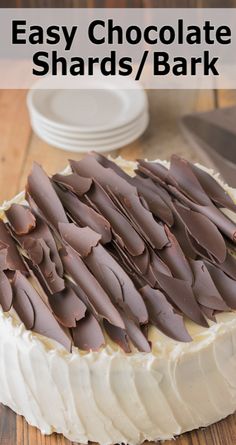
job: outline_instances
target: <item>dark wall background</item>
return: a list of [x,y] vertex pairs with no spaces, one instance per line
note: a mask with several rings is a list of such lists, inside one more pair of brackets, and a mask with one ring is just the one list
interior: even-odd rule
[[126,7],[206,7],[216,7],[220,8],[227,7],[236,7],[236,0],[0,0],[0,7],[99,7],[113,7],[117,8]]

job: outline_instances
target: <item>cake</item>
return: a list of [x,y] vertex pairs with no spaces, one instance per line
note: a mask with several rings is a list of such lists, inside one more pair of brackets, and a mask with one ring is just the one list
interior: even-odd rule
[[236,204],[236,191],[221,183],[218,176],[201,166],[193,164],[177,156],[172,156],[170,163],[139,160],[134,163],[119,158],[114,162],[94,152],[79,161],[70,161],[66,170],[49,178],[41,167],[35,163],[28,178],[25,191],[1,207],[0,241],[0,402],[24,417],[28,423],[40,429],[43,434],[61,433],[70,440],[84,444],[91,441],[106,445],[120,443],[139,445],[145,440],[165,440],[190,430],[211,424],[236,411]]

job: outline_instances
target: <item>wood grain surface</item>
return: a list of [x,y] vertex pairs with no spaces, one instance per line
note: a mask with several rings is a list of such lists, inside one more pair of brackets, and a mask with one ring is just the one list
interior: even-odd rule
[[[68,158],[80,159],[81,155],[62,151],[48,145],[38,138],[31,130],[25,101],[26,91],[0,90],[0,202],[10,198],[24,187],[25,181],[34,160],[42,164],[46,171],[50,174],[62,169],[67,163]],[[112,153],[113,156],[120,155],[128,159],[134,159],[139,157],[168,159],[174,151],[194,161],[201,161],[187,144],[179,130],[178,122],[181,115],[194,111],[203,111],[218,107],[228,106],[236,103],[236,93],[231,91],[182,91],[152,91],[149,95],[151,118],[150,124],[144,135],[139,140]],[[22,417],[16,415],[9,409],[0,405],[0,445],[71,445],[73,444],[59,435],[44,436],[35,428],[28,425]],[[207,428],[182,435],[174,441],[166,441],[165,445],[236,445],[236,415],[235,415]]]

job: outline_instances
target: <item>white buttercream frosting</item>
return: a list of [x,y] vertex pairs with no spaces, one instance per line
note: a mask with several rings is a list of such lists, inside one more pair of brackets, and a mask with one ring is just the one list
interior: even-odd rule
[[[61,433],[70,440],[85,443],[92,441],[105,445],[119,443],[139,444],[146,440],[159,440],[167,439],[186,431],[211,424],[234,412],[236,408],[236,316],[234,312],[217,315],[218,323],[206,329],[186,320],[187,327],[194,341],[188,343],[181,343],[168,338],[154,327],[149,329],[149,337],[153,345],[151,353],[142,353],[135,350],[130,354],[126,354],[111,342],[98,352],[82,352],[75,348],[70,354],[55,342],[25,329],[23,325],[14,317],[14,313],[4,314],[0,309],[0,401],[25,417],[30,424],[36,426],[45,434],[50,434],[55,431]],[[236,192],[229,188],[232,197],[236,198]]]

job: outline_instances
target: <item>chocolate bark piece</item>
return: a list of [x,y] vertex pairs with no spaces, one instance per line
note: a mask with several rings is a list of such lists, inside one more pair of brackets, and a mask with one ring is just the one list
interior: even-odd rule
[[143,252],[145,247],[144,242],[133,226],[131,225],[129,220],[122,214],[111,199],[103,188],[95,181],[93,187],[88,194],[89,202],[92,202],[100,213],[102,215],[108,220],[112,228],[114,235],[119,243],[128,250],[130,254],[134,256],[139,255]]
[[71,339],[68,333],[60,325],[54,317],[50,310],[43,301],[38,293],[25,276],[18,271],[14,275],[12,282],[13,296],[13,305],[21,319],[28,329],[32,329],[33,331],[52,339],[60,343],[69,351],[71,350]]
[[236,309],[236,284],[235,280],[232,279],[221,270],[214,265],[204,261],[205,264],[209,272],[214,283],[225,302],[231,309]]
[[167,246],[165,246],[162,250],[158,251],[158,254],[162,260],[168,267],[174,277],[184,280],[192,284],[193,280],[193,276],[191,268],[188,261],[185,256],[177,240],[173,234],[166,225],[165,230],[168,237],[169,242]]
[[194,275],[194,279],[193,290],[195,297],[196,295],[197,300],[201,305],[213,310],[225,311],[229,311],[230,309],[229,307],[222,298],[212,279],[210,274],[207,269],[203,261],[200,260],[196,261],[191,261],[191,265]]
[[215,225],[205,216],[198,212],[191,210],[187,208],[175,201],[174,205],[178,214],[186,228],[190,233],[192,238],[214,257],[217,261],[221,263],[225,261],[227,252],[226,245],[224,240],[221,234]]
[[192,287],[188,282],[172,277],[159,273],[157,275],[158,283],[160,287],[171,301],[180,311],[191,319],[191,320],[204,327],[208,327],[208,324],[205,319],[201,311],[193,293]]
[[124,179],[130,184],[137,188],[139,195],[142,195],[145,199],[148,205],[149,210],[158,218],[162,220],[165,223],[171,226],[173,223],[173,217],[172,213],[170,209],[163,200],[161,196],[156,192],[158,191],[154,189],[144,181],[141,181],[135,177],[131,177],[127,174],[115,163],[101,155],[96,153],[92,152],[92,154],[95,158],[103,167],[113,169],[115,173],[116,173]]
[[230,219],[220,210],[211,203],[209,206],[204,206],[197,204],[192,201],[187,197],[179,190],[175,187],[171,186],[168,186],[170,192],[180,203],[184,205],[188,208],[194,211],[198,212],[207,217],[219,228],[221,232],[227,236],[231,241],[236,242],[236,224]]
[[124,329],[124,324],[117,310],[112,303],[104,290],[95,278],[91,273],[83,262],[78,253],[68,245],[65,245],[60,252],[61,258],[64,265],[65,269],[71,276],[78,286],[85,292],[94,311],[99,317],[107,319],[113,325]]
[[21,213],[19,209],[22,205],[18,204],[13,207],[14,208],[10,207],[11,213],[11,218],[14,219],[14,223],[11,227],[11,232],[14,237],[19,243],[22,246],[27,239],[31,238],[37,241],[44,240],[47,246],[50,250],[50,256],[52,260],[55,264],[57,273],[61,278],[63,275],[63,268],[56,243],[51,231],[45,221],[39,216],[34,214],[28,209],[29,216],[31,219],[34,218],[35,224],[34,228],[29,232],[31,233],[23,234],[19,235],[14,229],[14,224],[20,225],[22,224],[21,217]]
[[145,352],[147,353],[151,351],[150,343],[148,341],[146,337],[142,331],[139,326],[133,319],[129,318],[125,312],[120,313],[125,324],[126,331],[130,339],[135,347],[141,352]]
[[91,207],[86,204],[80,200],[73,194],[58,187],[54,187],[64,207],[67,211],[74,222],[75,221],[80,227],[90,227],[98,233],[101,234],[101,243],[105,244],[110,242],[112,237],[110,224],[105,217],[97,212]]
[[227,208],[236,213],[236,205],[230,196],[226,191],[219,183],[219,182],[208,173],[194,164],[191,164],[192,169],[202,187],[207,194],[214,203],[218,206],[223,208]]
[[65,283],[63,278],[59,276],[56,270],[56,264],[52,260],[50,254],[50,249],[46,243],[43,239],[35,239],[30,236],[22,241],[22,247],[27,254],[33,265],[36,269],[42,280],[49,291],[52,294],[62,291],[65,287]]
[[50,180],[40,165],[34,163],[32,170],[28,178],[26,189],[26,197],[30,196],[44,217],[49,223],[51,226],[57,230],[58,222],[68,222],[68,219],[66,215],[63,207],[52,185]]
[[25,206],[19,204],[13,203],[8,210],[4,211],[12,228],[17,235],[23,235],[27,234],[33,230],[36,226],[36,221],[35,217],[30,210],[30,209]]
[[99,350],[105,343],[104,335],[98,321],[96,319],[92,313],[87,310],[84,317],[78,321],[77,320],[76,327],[72,327],[72,336],[75,347],[76,345],[80,350],[91,351],[89,350],[95,351]]
[[16,245],[7,228],[4,222],[0,219],[0,249],[1,253],[0,258],[0,270],[11,270],[13,271],[18,270],[24,273],[28,273],[27,272],[26,268],[18,251]]
[[68,190],[74,193],[80,197],[81,197],[87,192],[88,192],[92,184],[92,179],[79,176],[78,174],[72,173],[73,174],[66,175],[60,174],[56,174],[52,176],[52,181],[53,181],[64,187]]
[[85,315],[87,309],[84,303],[80,300],[78,296],[70,285],[71,284],[67,283],[65,289],[60,292],[53,295],[48,294],[48,300],[51,308],[55,316],[60,323],[62,325],[69,328],[76,327],[77,323],[86,316]]
[[119,345],[124,351],[124,352],[129,353],[131,352],[131,348],[129,342],[128,336],[126,331],[123,329],[108,322],[110,321],[106,320],[106,318],[103,322],[105,330],[112,341]]
[[90,228],[81,228],[77,227],[73,224],[59,224],[59,230],[63,240],[67,243],[83,258],[85,263],[103,288],[109,296],[114,305],[117,305],[125,310],[138,320],[139,323],[146,323],[148,320],[147,310],[141,296],[137,290],[129,277],[121,267],[99,242],[101,237]]
[[8,312],[10,309],[12,305],[13,299],[13,295],[11,286],[10,282],[5,273],[1,270],[0,271],[0,305],[1,305],[4,312]]
[[148,309],[149,316],[150,322],[166,335],[171,338],[178,341],[187,342],[191,341],[192,339],[187,331],[183,320],[183,316],[179,314],[175,311],[173,307],[162,292],[157,289],[153,289],[147,285],[140,290],[141,294],[142,294]]

